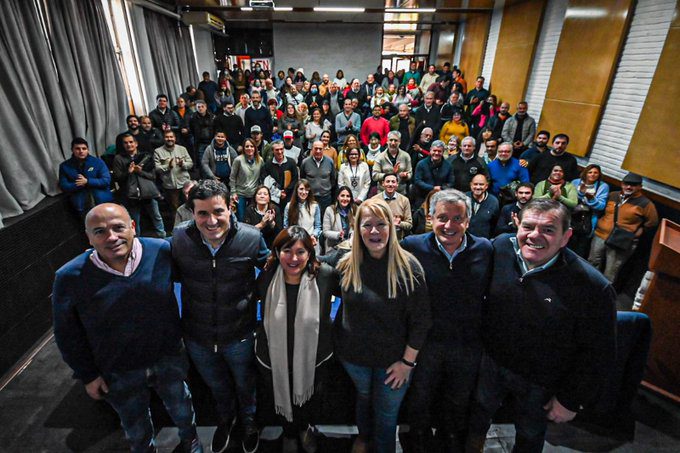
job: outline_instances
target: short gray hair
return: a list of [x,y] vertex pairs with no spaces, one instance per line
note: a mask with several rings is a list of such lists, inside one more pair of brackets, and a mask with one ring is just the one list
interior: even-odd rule
[[497,148],[499,149],[504,146],[509,146],[512,150],[514,147],[512,142],[505,141],[498,145]]
[[437,148],[441,148],[442,150],[446,149],[446,145],[443,141],[439,140],[436,140],[432,142],[430,146],[430,149],[437,147]]
[[441,203],[464,204],[466,208],[466,216],[470,220],[472,211],[470,198],[464,193],[455,189],[447,189],[436,192],[432,197],[430,201],[429,212],[430,216],[434,216],[437,204]]
[[474,137],[470,136],[466,136],[466,137],[462,139],[461,144],[461,145],[465,143],[466,142],[471,141],[473,146],[476,146],[476,141]]
[[399,131],[395,130],[394,131],[390,131],[387,136],[389,140],[390,137],[395,137],[401,141],[401,134]]

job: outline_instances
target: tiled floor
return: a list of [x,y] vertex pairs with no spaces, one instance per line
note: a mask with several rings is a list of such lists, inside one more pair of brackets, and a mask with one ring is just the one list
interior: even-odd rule
[[[36,356],[29,366],[10,383],[0,394],[0,452],[119,452],[128,451],[115,414],[105,403],[98,403],[87,398],[81,385],[71,379],[71,372],[62,360],[54,342],[50,341]],[[635,442],[624,442],[596,435],[574,424],[550,425],[545,446],[545,452],[603,451],[626,452],[680,452],[680,411],[678,407],[645,392],[635,401],[634,410],[637,422]],[[352,427],[321,427],[328,437],[320,438],[319,453],[348,452],[351,446],[351,438],[342,432],[352,431]],[[514,430],[513,425],[497,424],[489,431],[485,452],[510,452],[513,446]],[[176,429],[164,426],[159,433],[158,440],[161,452],[171,452],[176,442]],[[277,439],[279,428],[266,428],[263,433],[262,452],[280,451],[280,443]],[[205,416],[201,419],[199,407],[199,434],[205,445],[209,444],[214,428]]]

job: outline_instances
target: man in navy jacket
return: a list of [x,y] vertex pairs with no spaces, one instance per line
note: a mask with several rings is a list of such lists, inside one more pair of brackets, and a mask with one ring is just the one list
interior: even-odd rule
[[[470,219],[471,204],[469,198],[462,192],[452,189],[438,192],[432,196],[429,213],[432,217],[432,233],[408,237],[401,242],[404,248],[414,254],[424,268],[430,295],[433,324],[426,342],[419,355],[419,362],[414,374],[409,407],[412,447],[412,452],[447,451],[461,451],[464,445],[471,399],[474,389],[482,353],[482,347],[480,327],[482,300],[488,284],[491,269],[492,247],[489,240],[471,235],[467,231]],[[435,400],[441,401],[439,416],[438,437],[442,443],[441,448],[430,448],[428,436],[432,426],[429,415],[431,404]]]
[[112,201],[113,197],[110,190],[111,175],[106,165],[101,159],[89,155],[88,141],[80,137],[76,137],[71,142],[72,157],[60,164],[59,169],[59,185],[63,191],[70,195],[70,200],[75,210],[82,216],[91,208],[99,204]]
[[560,423],[571,421],[577,413],[595,402],[615,359],[616,338],[615,325],[616,320],[615,291],[605,277],[566,246],[571,235],[569,210],[554,200],[534,199],[518,212],[519,226],[516,236],[505,233],[494,240],[492,277],[482,311],[482,329],[485,353],[482,359],[476,393],[472,411],[466,451],[482,451],[491,419],[507,395],[512,395],[515,406],[516,450],[524,452],[542,452],[548,420]]
[[94,248],[76,257],[57,271],[52,295],[55,339],[65,361],[74,370],[74,378],[82,381],[89,396],[96,400],[105,399],[118,413],[132,452],[154,451],[153,428],[149,409],[150,387],[158,394],[179,430],[181,444],[175,451],[198,453],[203,451],[197,436],[191,395],[184,381],[188,368],[188,362],[182,346],[179,313],[171,279],[172,266],[170,244],[163,240],[147,238],[135,239],[135,224],[123,206],[107,203],[92,209],[87,215],[85,223],[87,237]]

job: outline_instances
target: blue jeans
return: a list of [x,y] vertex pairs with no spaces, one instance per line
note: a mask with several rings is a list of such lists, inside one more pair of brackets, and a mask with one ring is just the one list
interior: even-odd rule
[[237,219],[241,222],[245,221],[244,220],[245,215],[247,206],[252,202],[253,198],[248,198],[244,196],[240,195],[238,196],[237,211],[236,213]]
[[514,452],[529,453],[542,453],[547,425],[546,411],[543,407],[553,395],[546,388],[530,382],[521,376],[499,365],[489,355],[483,354],[481,362],[476,392],[470,417],[470,423],[466,451],[483,451],[486,435],[491,423],[492,418],[507,395],[511,395],[514,408],[514,422],[516,430]]
[[203,346],[190,340],[186,340],[186,346],[190,356],[203,379],[210,388],[217,405],[217,409],[222,423],[229,423],[234,417],[237,411],[235,407],[237,402],[238,414],[243,425],[254,423],[256,408],[256,373],[254,349],[254,338],[251,333],[247,338],[219,347],[216,353],[213,347]]
[[149,387],[153,388],[162,400],[169,414],[179,429],[179,435],[181,439],[195,439],[196,433],[195,416],[191,399],[191,394],[184,380],[188,369],[188,362],[184,353],[177,356],[163,357],[150,368],[113,373],[104,377],[109,389],[105,399],[117,412],[121,420],[121,425],[130,444],[132,452],[146,452],[153,443],[153,435],[154,431],[149,406],[150,394]]
[[140,219],[141,215],[141,209],[143,208],[151,220],[156,234],[159,238],[164,238],[166,234],[162,217],[160,213],[158,203],[156,199],[142,200],[136,200],[128,199],[126,205],[131,217],[136,222],[136,234],[141,235]]
[[386,369],[360,366],[343,361],[343,365],[353,382],[357,391],[356,412],[356,421],[360,436],[364,439],[372,441],[375,453],[394,453],[396,448],[396,434],[397,420],[401,403],[407,391],[408,383],[403,385],[400,389],[392,390],[390,386],[383,384],[387,377]]

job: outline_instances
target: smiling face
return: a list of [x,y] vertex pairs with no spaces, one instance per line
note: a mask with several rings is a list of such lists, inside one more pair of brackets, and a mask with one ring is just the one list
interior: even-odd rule
[[437,146],[433,146],[430,151],[431,160],[436,163],[442,160],[443,154],[444,151],[442,147]]
[[600,171],[598,168],[594,167],[587,172],[586,177],[586,181],[584,181],[588,184],[594,184],[600,177]]
[[255,200],[257,204],[261,206],[267,206],[270,200],[269,190],[268,189],[263,187],[258,190],[255,195]]
[[255,153],[255,147],[254,143],[250,140],[248,140],[244,142],[243,149],[244,154],[248,159],[252,159]]
[[552,259],[562,248],[566,246],[572,234],[572,230],[562,231],[562,226],[557,210],[549,211],[528,210],[522,213],[522,217],[517,234],[517,239],[521,254],[530,269],[543,265]]
[[376,215],[367,207],[360,209],[359,220],[361,239],[369,254],[374,258],[379,259],[384,255],[388,247],[390,232],[390,225],[388,220]]
[[552,170],[550,175],[550,179],[554,180],[552,181],[557,181],[561,180],[564,176],[564,172],[561,166],[555,165]]
[[220,196],[215,196],[204,200],[194,199],[193,217],[197,228],[205,240],[215,247],[222,243],[230,227],[230,211],[225,199]]
[[394,195],[398,187],[398,179],[396,175],[390,174],[391,175],[386,175],[383,181],[383,187],[387,195],[390,196]]
[[299,240],[291,244],[284,246],[278,253],[278,257],[280,265],[288,281],[299,281],[299,279],[304,272],[309,261],[310,253],[305,247],[303,241]]
[[351,202],[351,194],[348,190],[344,189],[338,193],[337,200],[341,207],[346,208]]
[[453,253],[460,245],[463,239],[465,233],[469,225],[469,220],[465,203],[439,202],[436,206],[434,215],[432,219],[432,228],[434,233],[439,241],[449,253]]
[[132,248],[135,235],[135,223],[130,218],[126,210],[120,206],[113,204],[102,204],[92,209],[86,218],[86,232],[89,242],[94,248],[99,256],[105,263],[114,268],[118,265],[126,263]]
[[359,152],[357,148],[350,150],[348,154],[348,159],[351,165],[357,165],[359,161]]
[[488,182],[486,178],[483,174],[478,174],[473,177],[470,184],[472,195],[478,198],[481,197],[488,188]]
[[305,186],[304,184],[300,183],[297,187],[296,191],[297,199],[298,202],[304,202],[307,200],[309,193],[310,189]]

